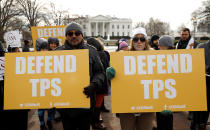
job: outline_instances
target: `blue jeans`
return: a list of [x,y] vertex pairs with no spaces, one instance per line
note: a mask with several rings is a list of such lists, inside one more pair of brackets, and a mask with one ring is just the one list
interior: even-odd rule
[[52,117],[53,109],[42,109],[38,109],[38,114],[40,122],[40,125],[43,126],[45,125],[44,118],[44,114],[45,110],[49,111],[48,112],[48,116],[47,121],[51,121],[52,119]]

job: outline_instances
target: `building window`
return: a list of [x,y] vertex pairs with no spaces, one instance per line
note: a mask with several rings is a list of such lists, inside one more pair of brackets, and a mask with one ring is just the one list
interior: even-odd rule
[[127,36],[130,36],[130,33],[128,32]]
[[124,25],[122,27],[124,30]]
[[83,29],[86,29],[86,25],[83,25]]
[[112,32],[112,36],[114,36],[114,32]]
[[119,29],[119,25],[117,25],[117,29]]
[[114,25],[112,25],[112,29],[114,29]]
[[117,36],[119,36],[119,32],[117,32]]
[[105,31],[104,36],[106,36],[106,32]]
[[94,32],[92,32],[92,36],[94,36]]
[[123,35],[124,37],[124,33],[123,31]]
[[128,30],[130,27],[130,25],[128,25]]
[[84,32],[84,36],[86,36],[86,32]]

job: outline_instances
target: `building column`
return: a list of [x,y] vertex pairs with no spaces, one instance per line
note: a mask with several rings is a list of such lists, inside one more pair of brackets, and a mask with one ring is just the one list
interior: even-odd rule
[[111,27],[111,23],[109,23],[109,36],[112,36]]
[[104,22],[102,22],[102,35],[104,38],[104,33],[105,27],[104,29],[105,25],[104,27]]
[[89,22],[88,25],[88,32],[87,36],[92,36],[92,35],[91,22]]
[[98,36],[98,22],[96,22],[96,32],[95,36]]

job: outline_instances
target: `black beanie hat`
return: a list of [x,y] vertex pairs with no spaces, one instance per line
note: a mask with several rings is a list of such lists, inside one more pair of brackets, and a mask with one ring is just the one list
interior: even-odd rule
[[49,37],[48,39],[48,43],[51,44],[52,43],[56,43],[58,47],[59,43],[59,40],[58,39],[53,37]]
[[160,37],[157,35],[153,35],[151,38],[151,40],[152,44],[154,40],[158,40]]

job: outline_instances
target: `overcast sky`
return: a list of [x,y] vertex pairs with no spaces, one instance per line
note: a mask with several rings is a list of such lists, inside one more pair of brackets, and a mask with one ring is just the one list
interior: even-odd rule
[[85,15],[95,16],[100,14],[102,15],[106,15],[115,16],[121,18],[131,18],[133,22],[133,24],[140,21],[147,22],[150,17],[161,19],[159,20],[170,23],[171,29],[176,30],[181,24],[185,24],[187,27],[191,28],[191,13],[195,10],[202,5],[202,0],[125,0],[127,1],[119,0],[49,0],[54,2],[58,8],[68,9],[70,14],[74,14]]

